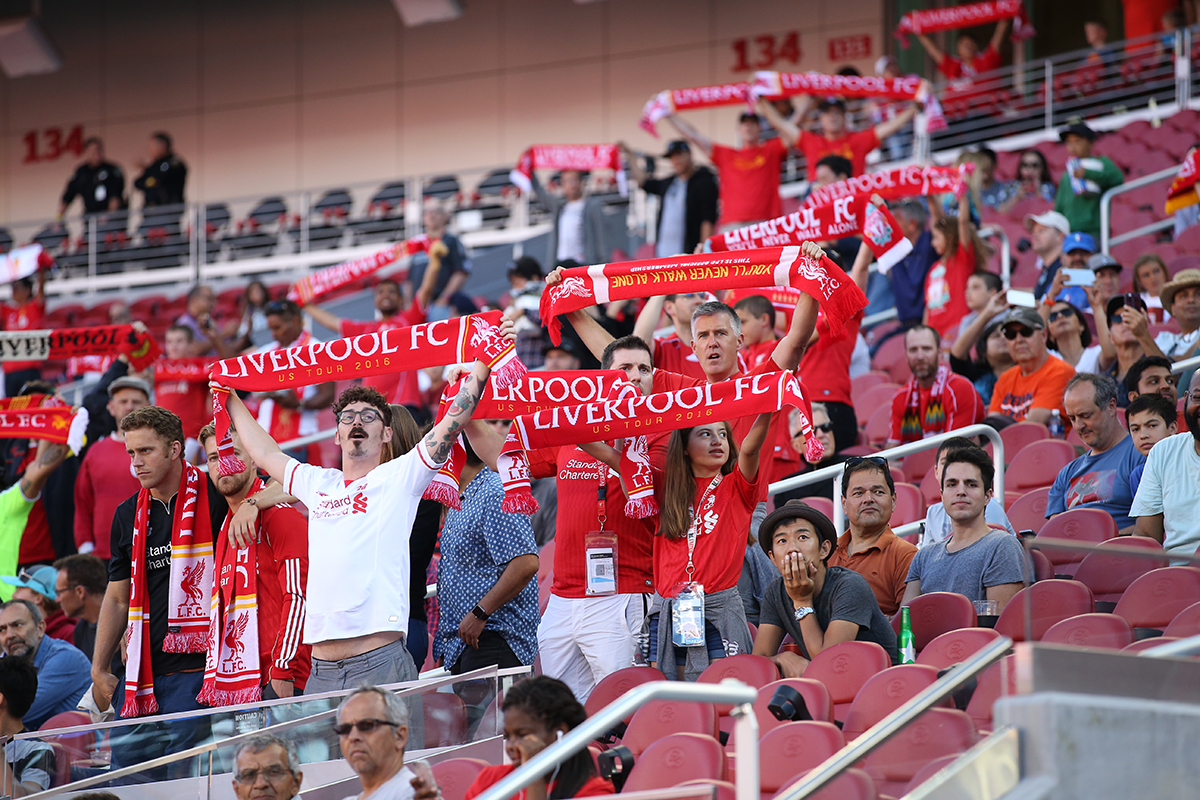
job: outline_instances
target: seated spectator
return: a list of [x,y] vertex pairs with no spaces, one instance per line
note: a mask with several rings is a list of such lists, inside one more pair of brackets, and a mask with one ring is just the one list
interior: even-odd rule
[[[1096,316],[1098,334],[1107,330],[1116,357],[1106,365],[1103,356],[1098,365],[1100,370],[1122,385],[1132,367],[1147,355],[1147,350],[1153,352],[1156,348],[1153,337],[1149,331],[1147,310],[1141,296],[1131,293],[1113,295],[1106,303],[1105,324],[1101,327],[1100,316]],[[1118,407],[1124,408],[1128,401],[1127,392],[1121,391],[1118,397]],[[1077,371],[1085,371],[1077,367]]]
[[1200,269],[1184,269],[1177,273],[1172,280],[1162,287],[1160,295],[1162,304],[1179,325],[1181,332],[1161,331],[1155,338],[1155,344],[1162,354],[1174,362],[1195,357],[1200,351]]
[[973,601],[997,601],[1001,610],[1024,585],[1026,561],[1024,549],[1018,538],[990,527],[985,518],[985,508],[993,496],[994,464],[982,449],[963,448],[947,455],[941,476],[942,502],[951,521],[952,533],[949,538],[919,550],[910,567],[904,601],[905,606],[922,593],[944,591],[961,593]]
[[842,476],[842,506],[848,522],[848,530],[838,539],[828,562],[829,566],[850,568],[864,577],[874,594],[882,612],[890,617],[898,610],[903,596],[908,567],[917,549],[914,545],[895,536],[890,525],[896,499],[894,482],[886,460],[879,457],[853,457],[847,461]]
[[[1038,270],[1038,276],[1034,288],[1035,300],[1042,301],[1063,264],[1064,256],[1063,248],[1071,232],[1070,225],[1065,216],[1055,211],[1048,211],[1037,215],[1027,214],[1024,219],[1024,225],[1030,233],[1031,248],[1036,255],[1035,265]],[[1050,298],[1056,298],[1058,294],[1051,294]]]
[[62,609],[68,616],[76,619],[72,641],[85,655],[90,663],[93,653],[99,616],[108,581],[106,562],[91,554],[74,554],[58,560],[54,566],[56,573],[55,592],[62,605]]
[[290,800],[298,796],[303,777],[295,743],[274,734],[260,734],[243,741],[236,747],[233,774],[233,787],[237,800]]
[[[1192,556],[1200,545],[1200,492],[1195,491],[1200,481],[1200,370],[1193,373],[1186,396],[1184,417],[1188,430],[1162,440],[1151,448],[1129,516],[1136,518],[1135,535],[1150,536],[1163,544],[1165,551],[1183,556]],[[1177,565],[1190,563],[1177,560]]]
[[[951,521],[940,499],[928,507],[921,536],[917,545],[918,549],[948,539],[952,533]],[[947,457],[951,454],[963,449],[980,449],[976,443],[964,437],[953,437],[943,441],[937,451],[935,465],[935,476],[940,487]],[[985,508],[985,522],[991,527],[998,530],[1005,530],[1015,536],[1017,534],[1007,516],[1003,505],[993,497],[988,502]]]
[[969,216],[969,192],[959,201],[958,216],[943,216],[938,202],[930,201],[931,216],[933,221],[931,245],[939,257],[927,274],[925,288],[925,322],[944,336],[954,332],[970,310],[966,301],[966,283],[970,276],[986,266],[991,251],[978,235],[976,228]]
[[1131,366],[1125,376],[1124,385],[1130,403],[1139,396],[1145,394],[1159,394],[1169,401],[1173,408],[1177,402],[1178,396],[1175,379],[1171,371],[1171,361],[1163,356],[1149,355],[1140,359]]
[[976,172],[978,193],[981,205],[985,208],[995,210],[1007,201],[1009,193],[1013,188],[1012,184],[995,180],[995,171],[997,164],[997,156],[994,150],[985,146],[980,146],[975,149],[977,168]]
[[1068,382],[1063,401],[1070,421],[1076,433],[1089,449],[1061,470],[1050,490],[1046,511],[1047,519],[1074,508],[1098,508],[1112,516],[1122,534],[1131,534],[1134,522],[1128,512],[1134,498],[1129,490],[1129,477],[1134,468],[1145,461],[1118,417],[1116,397],[1117,385],[1110,377],[1086,373],[1078,373]]
[[1016,368],[1003,373],[997,380],[989,408],[990,414],[1004,417],[1014,422],[1026,420],[1046,424],[1050,421],[1053,410],[1058,410],[1065,424],[1066,414],[1063,405],[1063,392],[1074,371],[1071,366],[1048,352],[1045,325],[1040,315],[1031,308],[1014,308],[1004,318],[1001,328]]
[[893,447],[899,444],[913,442],[979,422],[985,416],[985,407],[971,383],[965,377],[953,373],[948,365],[940,363],[941,339],[937,331],[927,325],[916,325],[904,333],[905,355],[913,377],[895,395],[892,401],[892,421],[887,446]]
[[1100,237],[1100,200],[1104,192],[1124,183],[1124,173],[1106,156],[1094,156],[1092,151],[1096,135],[1086,124],[1076,123],[1071,125],[1060,134],[1069,156],[1056,193],[1055,210],[1066,217],[1073,231],[1086,233],[1093,237]]
[[1038,198],[1052,204],[1055,200],[1056,186],[1044,154],[1034,148],[1021,152],[1018,163],[1017,179],[1008,185],[1007,197],[996,209],[1006,215],[1018,201],[1027,198]]
[[[999,376],[1015,366],[1002,331],[1002,322],[1008,311],[1008,307],[1005,294],[999,293],[990,298],[978,317],[962,330],[950,348],[949,363],[952,370],[970,380],[985,405],[990,405],[995,386]],[[972,349],[976,354],[972,358]]]
[[968,277],[966,284],[965,295],[966,303],[969,310],[960,322],[959,327],[953,332],[956,338],[958,333],[977,319],[992,297],[1004,291],[1003,282],[998,274],[985,270],[978,270]]
[[[1087,372],[1097,372],[1101,371],[1102,345],[1093,343],[1093,338],[1087,319],[1081,310],[1066,300],[1055,300],[1051,305],[1039,304],[1038,310],[1047,322],[1047,346],[1065,362],[1078,371]],[[1110,352],[1104,366],[1108,366],[1115,361],[1115,352]],[[1094,315],[1098,328],[1101,315]]]
[[[863,575],[845,567],[828,565],[838,537],[827,516],[800,501],[791,501],[767,516],[759,530],[759,543],[780,572],[780,576],[767,588],[752,653],[772,658],[784,677],[800,677],[813,657],[828,648],[846,641],[873,641],[882,646],[897,661],[896,637]],[[780,650],[785,635],[789,635],[800,650],[799,654]]]
[[[49,788],[52,776],[56,773],[56,753],[50,744],[32,739],[9,741],[4,746],[4,775],[0,781],[11,797],[18,798],[44,791]],[[28,713],[38,691],[38,672],[28,660],[19,658],[2,658],[0,662],[0,736],[8,737],[29,731],[22,718]]]
[[1157,253],[1148,253],[1141,256],[1133,263],[1133,292],[1139,294],[1145,303],[1152,323],[1163,323],[1171,317],[1162,306],[1161,292],[1164,285],[1171,280],[1171,275],[1165,263]]
[[363,685],[351,692],[339,705],[334,730],[338,737],[342,755],[358,777],[363,791],[357,796],[359,800],[369,797],[379,800],[433,800],[438,797],[437,787],[430,785],[427,771],[421,776],[405,765],[405,752],[409,737],[409,711],[407,702],[390,691],[373,685]]
[[192,333],[192,344],[186,355],[190,357],[210,356],[216,353],[216,341],[220,336],[211,317],[216,301],[215,293],[211,287],[203,284],[196,284],[187,292],[185,312],[174,320],[173,324],[188,327]]
[[[814,464],[807,465],[800,471],[787,477],[793,477],[841,463],[849,458],[837,452],[833,427],[823,403],[812,403],[812,422],[815,437],[822,445],[824,452],[822,459]],[[775,499],[777,508],[794,499],[802,499],[810,497],[822,497],[834,499],[834,477],[826,480],[778,493]],[[800,415],[794,408],[789,414],[789,431],[793,448],[803,456],[804,448],[804,434],[801,428]]]
[[[1092,270],[1094,277],[1093,289],[1102,305],[1106,306],[1111,299],[1120,294],[1121,274],[1123,267],[1116,259],[1106,253],[1096,253],[1088,259],[1088,268]],[[1140,302],[1140,297],[1135,298]]]
[[[484,792],[586,720],[587,713],[565,684],[558,680],[544,676],[536,676],[517,683],[505,692],[502,706],[505,753],[510,763],[484,768],[466,792],[465,799],[469,800]],[[614,794],[615,790],[612,784],[598,776],[594,760],[587,749],[581,749],[557,765],[552,774],[544,775],[525,790],[529,798],[540,797],[554,799]]]
[[53,638],[69,642],[73,640],[76,621],[67,615],[55,598],[56,570],[46,564],[26,569],[22,569],[16,577],[8,575],[0,576],[0,581],[15,587],[12,592],[12,599],[29,601],[37,607],[45,623],[45,633]]
[[[1148,457],[1153,446],[1163,439],[1177,435],[1177,418],[1176,405],[1155,392],[1134,398],[1127,409],[1126,418],[1130,436],[1138,452],[1144,457]],[[1145,462],[1134,467],[1129,476],[1129,485],[1131,496],[1135,497],[1145,469]]]
[[12,600],[0,605],[0,645],[6,658],[28,659],[37,670],[39,678],[35,696],[23,716],[27,724],[37,729],[48,719],[58,713],[74,710],[83,694],[91,685],[91,665],[81,651],[71,644],[45,636],[45,624],[40,611],[33,603],[25,600]]

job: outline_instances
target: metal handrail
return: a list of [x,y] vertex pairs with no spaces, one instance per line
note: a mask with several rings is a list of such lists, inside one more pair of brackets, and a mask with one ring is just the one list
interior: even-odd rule
[[759,792],[757,720],[750,706],[758,696],[755,689],[738,681],[727,679],[718,684],[705,684],[674,681],[655,681],[634,688],[567,733],[562,739],[539,753],[478,796],[478,800],[504,800],[515,795],[568,757],[586,749],[588,745],[623,719],[651,700],[671,700],[734,704],[743,708],[734,710],[738,715],[734,736],[738,760],[736,782],[738,800],[757,800]]
[[1200,653],[1200,634],[1169,642],[1141,651],[1139,655],[1144,657],[1157,658],[1188,656]]
[[1171,368],[1171,374],[1179,374],[1192,369],[1200,367],[1200,355],[1190,358],[1174,362]]
[[[984,436],[993,444],[993,461],[996,466],[994,485],[994,495],[1002,501],[1004,496],[1004,444],[999,432],[990,426],[977,423],[948,432],[880,451],[874,455],[889,459],[899,458],[937,447],[945,440],[956,437]],[[839,502],[841,476],[845,466],[844,462],[772,483],[769,487],[769,495],[834,478],[834,489],[832,499],[834,507],[834,527],[839,533],[845,529],[844,513]]]
[[811,796],[840,775],[844,770],[853,766],[942,699],[956,690],[1006,654],[1012,645],[1012,640],[1001,636],[951,670],[943,677],[889,714],[852,742],[824,761],[797,781],[781,789],[776,795],[776,800],[802,800]]
[[1012,266],[1011,251],[1011,243],[1009,237],[1003,228],[988,226],[978,231],[978,235],[982,238],[996,237],[1000,239],[1001,244],[1000,261],[1002,286],[1006,289],[1010,287]]
[[1100,200],[1100,227],[1101,237],[1100,248],[1102,253],[1108,254],[1112,245],[1164,227],[1170,220],[1164,220],[1149,226],[1144,226],[1147,230],[1139,229],[1114,238],[1111,233],[1112,199],[1119,195],[1160,181],[1173,179],[1178,171],[1178,167],[1171,167],[1124,183],[1104,192]]

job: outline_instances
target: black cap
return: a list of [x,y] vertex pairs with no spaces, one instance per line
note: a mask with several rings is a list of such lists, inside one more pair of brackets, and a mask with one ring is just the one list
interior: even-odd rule
[[670,142],[667,147],[663,157],[668,158],[677,154],[690,154],[690,145],[684,140],[681,139]]
[[818,112],[821,113],[835,109],[846,112],[846,104],[842,99],[835,97],[825,97],[819,104],[817,108]]
[[761,125],[761,121],[758,115],[754,112],[747,111],[739,115],[739,123],[751,121]]
[[577,355],[574,341],[570,338],[564,337],[559,345],[550,344],[543,349],[543,356],[555,350],[560,350],[570,355],[575,356]]
[[1137,293],[1125,293],[1110,298],[1106,305],[1106,317],[1110,318],[1121,308],[1127,306],[1132,307],[1144,313],[1148,310],[1145,302]]
[[759,544],[767,555],[771,555],[771,541],[775,528],[781,524],[796,519],[803,519],[812,523],[821,540],[831,542],[831,551],[837,547],[837,535],[833,524],[825,514],[800,500],[792,499],[783,506],[776,509],[766,516],[760,526],[758,533]]
[[1069,135],[1076,135],[1091,141],[1095,141],[1097,134],[1089,127],[1083,123],[1076,123],[1069,126],[1060,133],[1060,140],[1065,142]]

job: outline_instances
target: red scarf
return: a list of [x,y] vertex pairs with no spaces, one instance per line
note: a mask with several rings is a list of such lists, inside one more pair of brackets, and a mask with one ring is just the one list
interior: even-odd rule
[[943,364],[938,367],[923,420],[919,412],[920,388],[915,377],[911,378],[906,388],[908,392],[906,406],[901,424],[900,441],[904,443],[918,441],[926,437],[945,432],[947,417],[944,400],[945,396],[945,389],[952,372],[947,365]]
[[803,205],[810,206],[825,206],[837,200],[856,195],[868,197],[872,194],[879,194],[884,200],[893,200],[910,197],[956,192],[962,182],[962,173],[959,167],[918,166],[911,165],[894,169],[868,173],[813,189]]
[[[215,563],[209,615],[209,638],[203,687],[196,700],[210,706],[236,705],[261,700],[261,676],[259,652],[257,578],[257,552],[254,544],[239,550],[228,536],[228,528],[233,515],[231,510],[226,515],[216,546]],[[257,493],[264,485],[260,478],[254,477],[247,496]],[[261,537],[261,515],[258,533]]]
[[[205,591],[211,586],[213,566],[213,548],[207,496],[207,481],[195,466],[182,462],[183,471],[172,522],[168,611],[168,633],[162,645],[163,652],[205,652],[208,644],[209,622],[204,602]],[[153,714],[158,710],[153,683],[147,579],[147,538],[149,526],[150,491],[144,488],[139,491],[133,536],[130,599],[128,616],[125,702],[121,712],[123,718]]]
[[[527,451],[544,447],[623,439],[625,444],[621,470],[631,501],[637,498],[642,505],[638,513],[625,512],[631,517],[642,518],[656,513],[645,436],[694,426],[698,424],[779,411],[786,405],[799,409],[806,440],[805,457],[815,464],[824,453],[811,428],[811,407],[800,381],[794,373],[776,372],[767,374],[741,376],[721,382],[642,396],[630,385],[616,399],[575,406],[563,406],[516,417],[502,452],[512,457],[515,463],[523,463],[528,474]],[[523,485],[501,469],[506,494],[528,492],[528,484]]]
[[759,287],[766,283],[797,288],[818,300],[829,319],[831,331],[836,335],[843,329],[846,321],[866,306],[867,300],[862,291],[827,257],[816,263],[803,254],[798,246],[710,254],[687,255],[574,268],[564,271],[561,283],[546,288],[541,297],[540,317],[555,344],[561,343],[561,325],[557,316],[601,303],[673,293]]
[[607,144],[596,145],[535,145],[526,150],[521,156],[516,166],[509,174],[510,180],[525,193],[532,189],[532,176],[535,169],[590,171],[608,169],[616,172],[618,183],[622,180],[624,173],[621,168],[620,153],[617,145]]
[[0,399],[0,439],[38,439],[60,444],[67,444],[73,452],[78,453],[82,449],[88,418],[87,410],[57,405],[59,399],[48,395],[25,395],[12,398]]
[[839,199],[828,205],[803,207],[787,215],[720,234],[709,238],[705,244],[714,252],[797,245],[807,241],[823,241],[867,233],[864,239],[882,266],[886,260],[888,269],[912,251],[912,244],[901,234],[893,216],[885,206],[876,206],[860,195]]
[[160,356],[161,350],[152,336],[145,332],[138,332],[130,325],[110,325],[90,327],[49,330],[33,330],[0,332],[0,361],[14,361],[66,360],[77,356],[125,353],[133,370],[142,370]]
[[287,298],[301,305],[308,305],[325,295],[372,274],[393,263],[403,256],[428,250],[431,240],[426,234],[392,245],[382,250],[370,255],[346,261],[320,270],[299,280],[289,291]]
[[[268,391],[305,386],[326,381],[383,375],[436,366],[481,360],[491,368],[490,380],[496,387],[505,387],[526,375],[525,367],[516,356],[514,344],[500,336],[498,328],[503,313],[493,312],[431,322],[405,328],[394,328],[326,342],[312,342],[303,346],[249,354],[217,362],[212,369],[211,380],[227,390]],[[223,390],[213,391],[213,405],[220,456],[220,475],[236,474],[245,468],[227,445],[229,421]]]
[[1037,35],[1029,20],[1022,0],[987,0],[977,3],[911,11],[903,15],[893,35],[907,48],[909,34],[925,34],[949,30],[955,30],[998,22],[1007,19],[1015,19],[1011,39],[1018,41]]
[[161,358],[154,363],[155,382],[206,382],[213,363],[212,358],[196,358],[173,359]]
[[0,283],[8,284],[24,278],[30,277],[39,271],[48,269],[54,265],[54,259],[45,253],[41,244],[35,244],[13,249],[0,255]]
[[1200,194],[1197,190],[1197,182],[1200,177],[1200,148],[1195,148],[1183,162],[1169,189],[1164,212],[1169,215],[1174,213],[1183,208],[1200,203]]

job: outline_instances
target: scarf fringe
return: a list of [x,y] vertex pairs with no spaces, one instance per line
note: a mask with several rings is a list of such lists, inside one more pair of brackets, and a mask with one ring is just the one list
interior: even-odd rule
[[659,509],[655,500],[652,494],[648,497],[634,498],[630,498],[625,505],[625,512],[626,516],[632,519],[645,519],[657,516]]
[[213,707],[245,704],[258,702],[262,700],[262,694],[261,687],[257,686],[236,690],[217,690],[214,685],[206,682],[201,692],[197,697],[198,702]]
[[246,470],[246,465],[234,455],[228,456],[220,456],[218,460],[219,470],[219,475],[232,475],[241,473]]
[[435,478],[427,487],[421,499],[431,500],[453,509],[457,510],[461,509],[461,502],[457,484],[453,484],[448,481]]
[[210,641],[209,631],[185,633],[180,632],[168,634],[164,639],[162,647],[164,652],[181,653],[196,653],[207,652]]
[[813,436],[806,436],[805,449],[805,460],[810,464],[816,464],[824,457],[825,453],[823,445]]
[[537,501],[528,489],[520,489],[511,493],[506,493],[502,502],[502,510],[506,513],[513,513],[532,514],[539,510],[540,507]]
[[506,388],[519,382],[526,376],[527,370],[524,364],[514,356],[509,358],[501,357],[498,364],[492,368],[490,379],[496,388]]
[[121,710],[121,718],[125,719],[142,716],[157,714],[159,710],[157,700],[153,694],[142,696],[136,696],[126,700]]

